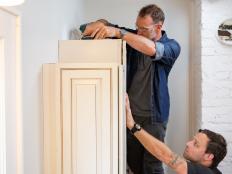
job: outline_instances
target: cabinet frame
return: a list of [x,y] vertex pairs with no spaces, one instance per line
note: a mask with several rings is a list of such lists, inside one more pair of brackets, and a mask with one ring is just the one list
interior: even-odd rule
[[[66,169],[67,166],[64,166],[63,143],[63,127],[62,104],[62,91],[61,87],[62,77],[62,71],[69,70],[73,70],[78,69],[78,70],[105,69],[110,70],[111,74],[111,80],[110,84],[111,90],[110,98],[111,102],[111,136],[112,145],[110,167],[111,165],[111,174],[122,174],[126,173],[126,167],[125,162],[126,158],[125,151],[125,138],[126,132],[125,121],[125,117],[123,116],[125,112],[124,104],[125,82],[125,75],[124,66],[117,63],[61,63],[57,64],[47,64],[43,65],[43,89],[44,131],[44,174],[73,174],[71,169]],[[68,173],[64,173],[64,171],[69,171]]]

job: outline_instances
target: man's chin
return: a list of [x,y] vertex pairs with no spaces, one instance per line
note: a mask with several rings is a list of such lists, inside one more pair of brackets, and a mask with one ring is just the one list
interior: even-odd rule
[[188,161],[194,162],[194,160],[185,152],[184,151],[183,157]]
[[189,154],[188,156],[186,149],[183,154],[183,157],[188,160],[189,160]]

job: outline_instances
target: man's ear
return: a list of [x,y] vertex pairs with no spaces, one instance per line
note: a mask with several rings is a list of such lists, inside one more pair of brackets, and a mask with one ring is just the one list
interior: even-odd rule
[[154,26],[154,29],[157,31],[161,31],[162,29],[162,25],[156,25],[158,26]]
[[162,24],[158,24],[157,27],[160,31],[162,28]]
[[208,161],[211,160],[209,161],[213,160],[214,156],[215,155],[211,153],[207,153],[204,155],[204,159]]

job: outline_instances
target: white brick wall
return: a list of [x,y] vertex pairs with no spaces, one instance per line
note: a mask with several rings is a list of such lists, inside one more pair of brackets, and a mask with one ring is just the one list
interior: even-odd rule
[[[211,129],[224,135],[228,143],[228,153],[224,161],[220,165],[219,167],[224,174],[230,174],[232,171],[232,46],[227,46],[219,42],[216,36],[218,26],[224,21],[232,17],[232,0],[195,0],[195,10],[200,12],[195,19],[197,22],[198,27],[194,26],[197,31],[192,31],[195,37],[200,37],[199,41],[195,40],[194,43],[193,48],[197,49],[194,58],[194,52],[192,59],[197,59],[191,62],[193,63],[192,67],[192,78],[194,79],[193,86],[194,102],[199,102],[200,104],[195,104],[195,108],[198,114],[197,113],[198,126],[204,128]],[[195,87],[202,90],[197,91]],[[197,32],[200,28],[200,33]]]

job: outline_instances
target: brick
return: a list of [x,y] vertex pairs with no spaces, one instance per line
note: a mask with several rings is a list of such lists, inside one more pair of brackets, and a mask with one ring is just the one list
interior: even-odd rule
[[194,75],[192,79],[193,81],[194,98],[195,104],[196,121],[199,127],[207,128],[220,133],[224,135],[228,143],[228,153],[224,161],[220,165],[219,167],[223,173],[227,174],[231,173],[232,169],[231,162],[232,164],[232,115],[231,117],[232,109],[232,47],[224,44],[219,41],[217,34],[218,26],[223,22],[232,16],[231,8],[232,4],[231,0],[200,0],[194,1],[195,7],[195,12],[197,12],[195,20],[195,24],[199,24],[194,28],[194,35],[196,36],[194,39],[194,50],[196,50],[193,55],[194,59],[191,60],[192,72]]

